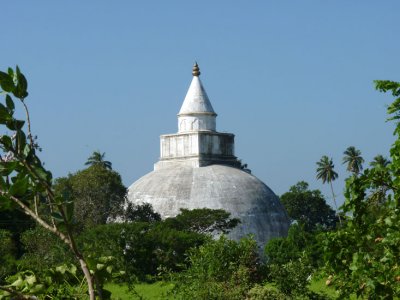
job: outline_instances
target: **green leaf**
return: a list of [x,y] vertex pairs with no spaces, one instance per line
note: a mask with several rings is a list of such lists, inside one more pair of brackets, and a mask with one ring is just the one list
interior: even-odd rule
[[0,72],[0,85],[3,90],[3,91],[8,92],[12,92],[15,88],[14,84],[13,79],[10,75],[1,71]]
[[53,219],[54,219],[59,222],[63,222],[64,220],[61,214],[57,212],[53,212],[51,215]]
[[68,269],[67,265],[63,265],[56,267],[56,271],[60,272],[61,274],[65,274],[66,271],[68,271]]
[[7,136],[8,135],[4,135],[0,138],[0,142],[4,147],[6,151],[10,151],[12,148],[12,142],[11,137]]
[[387,224],[389,226],[391,226],[393,223],[390,217],[386,217],[384,220],[386,225]]
[[23,285],[24,283],[23,279],[21,278],[23,277],[18,276],[18,279],[12,283],[11,282],[10,286],[15,287],[19,287]]
[[0,176],[0,189],[5,189],[7,184],[6,183],[6,182],[3,176]]
[[30,293],[35,294],[40,292],[45,289],[45,288],[44,284],[36,284],[35,286],[30,289]]
[[25,146],[23,150],[23,155],[26,157],[28,157],[31,152],[31,148],[29,144],[25,144]]
[[66,204],[65,205],[66,211],[65,209],[66,217],[68,222],[71,222],[73,218],[74,206],[74,202],[72,201],[68,201],[64,203]]
[[26,282],[30,285],[32,285],[37,282],[36,276],[34,275],[29,275],[31,276],[26,276],[25,278]]
[[29,181],[28,177],[25,177],[17,179],[15,183],[11,185],[10,190],[9,188],[9,193],[14,196],[21,196],[25,194],[27,190],[29,185]]
[[17,81],[17,85],[13,92],[14,95],[18,98],[23,99],[27,97],[28,95],[27,89],[28,85],[27,81],[25,77],[20,71],[18,66],[16,67]]
[[9,111],[4,105],[0,103],[0,124],[5,124],[9,121],[12,120],[12,116]]
[[24,126],[25,122],[26,121],[21,120],[17,120],[16,119],[12,120],[6,121],[6,126],[11,130],[19,130]]
[[14,76],[14,72],[13,69],[9,67],[8,69],[8,73],[11,78],[15,77]]
[[18,162],[16,161],[10,161],[8,162],[1,162],[0,165],[0,174],[4,176],[8,176],[9,175],[15,170],[18,165]]
[[34,170],[40,179],[44,181],[50,181],[52,177],[51,173],[48,171],[46,171],[43,167],[39,166],[37,166],[33,167]]
[[13,110],[15,109],[15,106],[13,101],[10,95],[6,95],[6,104],[8,109]]
[[10,210],[14,208],[15,208],[15,202],[10,200],[9,197],[0,195],[0,210]]

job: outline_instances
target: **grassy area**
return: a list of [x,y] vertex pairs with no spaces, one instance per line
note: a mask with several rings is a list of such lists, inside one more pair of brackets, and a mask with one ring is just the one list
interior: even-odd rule
[[173,286],[171,283],[157,282],[152,284],[142,283],[135,284],[135,289],[136,295],[133,293],[128,291],[128,286],[125,284],[120,284],[112,283],[106,284],[105,288],[113,293],[111,299],[116,300],[141,299],[145,300],[166,299],[174,299],[172,298],[167,298],[166,295],[171,289]]
[[338,296],[337,292],[333,288],[326,286],[326,282],[325,284],[326,279],[320,279],[316,280],[312,280],[310,284],[309,289],[314,292],[327,294],[326,295],[333,299],[336,299]]
[[[121,300],[136,299],[145,300],[168,299],[173,299],[173,297],[167,298],[167,294],[172,288],[174,284],[162,282],[157,282],[151,284],[145,283],[141,283],[135,284],[135,290],[136,294],[128,291],[128,286],[125,284],[120,284],[112,283],[106,284],[105,288],[112,292],[112,300]],[[330,297],[330,299],[335,299],[339,296],[334,289],[325,285],[325,279],[319,279],[311,282],[310,286],[310,290],[315,291],[313,292],[323,293]]]

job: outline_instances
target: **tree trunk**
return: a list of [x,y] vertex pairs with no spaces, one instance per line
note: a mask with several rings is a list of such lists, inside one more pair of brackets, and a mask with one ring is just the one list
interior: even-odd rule
[[[88,267],[86,262],[83,256],[80,252],[76,246],[75,241],[72,235],[70,228],[69,229],[67,225],[67,236],[63,233],[56,228],[58,227],[53,227],[37,215],[26,205],[20,200],[14,196],[10,196],[5,192],[0,190],[0,195],[6,195],[13,201],[20,206],[23,211],[28,215],[32,217],[37,223],[46,229],[58,236],[62,241],[68,245],[79,262],[84,275],[88,285],[88,289],[90,300],[95,300],[95,291],[93,283],[93,278]],[[62,212],[63,218],[65,214]]]
[[332,181],[330,181],[331,190],[332,194],[335,207],[339,220],[339,223],[342,224],[340,215],[338,209],[337,205],[336,200],[333,189]]
[[90,273],[90,271],[84,259],[83,258],[79,258],[79,262],[80,264],[88,285],[89,299],[91,300],[95,300],[95,292],[93,284],[93,279]]

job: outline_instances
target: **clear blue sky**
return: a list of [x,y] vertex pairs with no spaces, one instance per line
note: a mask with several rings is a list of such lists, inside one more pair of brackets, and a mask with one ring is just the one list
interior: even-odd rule
[[339,178],[333,185],[341,203],[346,173],[341,163],[343,150],[352,145],[360,149],[368,162],[378,153],[386,155],[393,140],[392,133],[393,125],[385,122],[387,105],[393,98],[375,91],[371,82],[375,79],[400,80],[400,27],[398,19],[399,1],[127,1],[6,1],[2,2],[0,62],[1,69],[18,64],[28,77],[30,94],[27,100],[31,109],[34,130],[43,149],[42,158],[57,177],[82,169],[88,156],[97,149],[105,153],[127,186],[151,170],[159,155],[159,135],[178,131],[176,117],[191,80],[191,68],[194,61],[198,60],[202,73],[202,80],[218,116],[217,130],[236,133],[236,155],[252,168],[253,173],[280,195],[299,180],[307,180],[313,188],[320,188],[330,201],[329,189],[315,180],[315,163],[325,154],[333,158]]

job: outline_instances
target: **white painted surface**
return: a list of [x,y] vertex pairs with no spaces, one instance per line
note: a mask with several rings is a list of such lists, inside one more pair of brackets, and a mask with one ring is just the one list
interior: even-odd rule
[[177,215],[181,207],[190,209],[206,207],[216,209],[225,209],[234,217],[240,218],[241,224],[228,235],[235,240],[253,233],[260,246],[264,245],[269,239],[286,235],[289,225],[289,220],[286,213],[277,196],[263,183],[258,179],[240,169],[240,163],[234,155],[234,134],[216,132],[216,115],[198,76],[194,76],[178,116],[178,133],[160,136],[160,160],[154,165],[154,171],[144,176],[129,187],[128,201],[137,204],[145,202],[152,204],[155,210],[165,218]]
[[191,83],[181,108],[178,115],[178,132],[201,131],[216,131],[216,115],[210,101],[204,88],[198,76],[194,76]]

